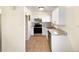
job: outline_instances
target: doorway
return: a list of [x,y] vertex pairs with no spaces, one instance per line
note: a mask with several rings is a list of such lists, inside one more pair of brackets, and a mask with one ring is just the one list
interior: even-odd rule
[[28,39],[29,35],[29,31],[28,33],[29,29],[29,27],[30,15],[25,15],[25,42],[26,46],[25,44],[26,48],[25,46],[27,52],[27,42],[29,38]]

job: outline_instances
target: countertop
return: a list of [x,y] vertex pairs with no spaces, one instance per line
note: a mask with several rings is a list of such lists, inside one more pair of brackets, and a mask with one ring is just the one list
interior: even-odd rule
[[53,27],[47,27],[48,31],[53,35],[67,35],[67,32],[66,32],[61,29]]

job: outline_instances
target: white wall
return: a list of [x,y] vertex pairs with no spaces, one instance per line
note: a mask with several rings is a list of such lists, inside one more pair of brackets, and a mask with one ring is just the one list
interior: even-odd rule
[[72,47],[74,51],[79,51],[79,7],[75,7],[71,6],[73,7],[66,7],[66,26],[67,24],[66,29],[68,33],[69,40],[71,41]]
[[1,49],[2,45],[2,44],[1,40],[2,42],[1,37],[1,8],[0,11],[0,53],[1,51],[2,47]]
[[24,7],[15,7],[17,8],[13,7],[2,7],[2,16],[1,23],[2,37],[2,51],[5,52],[24,52],[25,50],[25,41],[24,28],[24,23],[25,25],[24,20]]

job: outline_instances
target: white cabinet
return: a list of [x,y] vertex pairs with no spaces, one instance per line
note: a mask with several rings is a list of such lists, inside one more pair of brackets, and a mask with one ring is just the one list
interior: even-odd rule
[[52,23],[59,25],[65,25],[65,7],[60,7],[56,8],[53,12],[52,10]]
[[47,38],[48,32],[47,28],[43,27],[42,28],[42,35],[45,35]]
[[51,19],[49,15],[45,16],[42,17],[42,22],[50,22]]
[[53,52],[67,52],[65,51],[69,52],[67,51],[72,51],[72,48],[69,40],[67,36],[65,35],[52,35],[51,40],[51,47]]
[[59,8],[56,8],[52,13],[52,23],[58,24],[59,20]]
[[65,40],[67,39],[66,36],[54,36],[53,34],[52,39],[52,50],[55,51],[63,51],[66,46],[66,44]]

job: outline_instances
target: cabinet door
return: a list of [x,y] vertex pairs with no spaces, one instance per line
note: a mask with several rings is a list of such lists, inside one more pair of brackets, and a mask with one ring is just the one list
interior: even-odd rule
[[66,44],[67,40],[66,42],[67,38],[67,36],[52,36],[52,51],[58,51],[59,52],[66,51],[67,43]]
[[52,13],[52,23],[59,25],[65,25],[65,7],[59,7],[55,9]]
[[46,35],[48,35],[47,32],[47,28],[43,27],[42,28],[42,35],[48,36]]
[[52,13],[52,23],[57,24],[59,23],[59,8],[56,8]]
[[59,20],[58,24],[61,25],[65,25],[65,7],[60,7],[59,10]]

